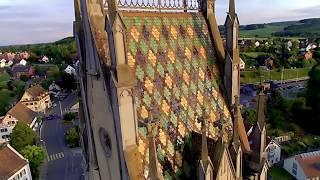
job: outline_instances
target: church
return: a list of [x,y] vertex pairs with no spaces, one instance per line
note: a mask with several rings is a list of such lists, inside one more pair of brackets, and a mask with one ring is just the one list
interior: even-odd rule
[[74,32],[79,52],[79,75],[81,94],[81,102],[79,106],[81,141],[84,156],[85,178],[92,180],[131,179],[135,180],[146,179],[168,179],[229,180],[240,180],[246,178],[263,180],[267,178],[268,165],[265,160],[265,147],[266,129],[264,121],[264,94],[259,95],[259,118],[254,133],[254,141],[249,141],[245,129],[240,106],[240,63],[238,39],[239,33],[239,22],[235,6],[235,0],[229,0],[229,9],[225,23],[225,41],[220,35],[215,14],[215,0],[177,0],[159,1],[149,0],[145,1],[115,0],[75,0],[75,13]]

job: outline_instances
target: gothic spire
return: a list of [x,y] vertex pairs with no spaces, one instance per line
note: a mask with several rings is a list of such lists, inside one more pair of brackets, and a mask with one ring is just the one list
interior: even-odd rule
[[258,96],[257,114],[257,122],[260,129],[261,131],[262,129],[265,125],[265,116],[264,112],[265,100],[264,87],[262,82],[260,86],[261,89]]
[[153,132],[156,128],[157,131],[158,127],[157,129],[156,119],[153,119],[153,117],[151,113],[149,113],[149,121],[147,126],[148,130],[149,149],[149,176],[151,180],[160,180],[161,178],[158,168],[158,162],[156,150],[154,138]]
[[235,0],[229,0],[229,13],[232,17],[232,19],[234,19],[236,15],[235,6]]
[[235,96],[235,103],[233,109],[234,107],[234,123],[233,138],[233,142],[238,148],[241,144],[240,142],[239,131],[238,133],[239,129],[239,122],[241,117],[240,106],[239,108],[240,104],[239,96]]
[[205,111],[203,108],[203,114],[200,118],[199,116],[199,121],[201,122],[202,126],[201,130],[202,132],[202,142],[201,155],[201,159],[205,169],[207,168],[208,164],[208,155],[207,138],[207,134],[206,136],[207,130],[207,118],[209,117],[205,116]]

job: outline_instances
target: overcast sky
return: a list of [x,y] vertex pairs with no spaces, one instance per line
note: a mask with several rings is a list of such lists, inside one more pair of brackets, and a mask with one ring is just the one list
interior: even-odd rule
[[[52,42],[72,35],[72,23],[74,19],[73,0],[0,0],[0,45],[23,44],[31,43]],[[320,8],[320,0],[236,0],[237,10],[241,24],[261,23],[288,20],[298,20],[306,18],[315,17],[319,16]],[[217,17],[220,24],[223,24],[228,5],[227,0],[216,0],[217,6]]]

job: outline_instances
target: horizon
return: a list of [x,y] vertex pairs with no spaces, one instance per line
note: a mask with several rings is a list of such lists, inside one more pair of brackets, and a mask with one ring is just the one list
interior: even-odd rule
[[[0,46],[9,46],[34,44],[51,43],[67,37],[73,36],[73,32],[74,10],[73,1],[57,0],[31,0],[27,2],[23,0],[1,0],[0,5],[0,24],[6,24],[5,28],[0,28]],[[255,24],[265,24],[277,22],[297,21],[305,19],[317,18],[314,12],[318,12],[320,9],[320,1],[316,0],[305,0],[309,3],[301,2],[298,0],[284,0],[280,1],[276,0],[270,0],[267,2],[260,0],[239,0],[236,2],[237,12],[241,26],[242,25]],[[220,25],[223,25],[228,7],[228,2],[216,1],[216,12],[217,20]],[[19,9],[19,11],[13,13],[14,9]],[[260,12],[265,12],[268,14],[263,14]]]

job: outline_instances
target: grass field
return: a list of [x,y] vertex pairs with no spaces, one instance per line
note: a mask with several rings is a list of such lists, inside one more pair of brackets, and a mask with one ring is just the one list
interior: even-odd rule
[[255,58],[254,59],[258,57],[258,56],[265,55],[267,56],[272,54],[269,53],[261,52],[242,52],[241,54],[245,55],[251,58]]
[[[310,68],[301,68],[297,69],[284,69],[283,76],[283,80],[295,79],[298,78],[307,77],[309,72],[312,69]],[[260,82],[260,77],[257,71],[244,71],[242,72],[241,73],[241,83],[253,83]],[[281,71],[279,70],[272,70],[270,71],[263,71],[264,79],[267,80],[281,80]]]
[[294,180],[294,177],[293,177],[284,169],[280,167],[271,167],[269,170],[269,176],[271,176],[272,180]]
[[10,75],[6,72],[0,75],[0,82],[4,81],[8,81],[10,79]]
[[265,28],[258,29],[252,30],[244,30],[240,31],[240,37],[245,38],[251,38],[255,37],[268,38],[273,36],[272,33],[276,32],[283,31],[286,26],[287,25],[278,24],[280,25],[274,24],[276,25],[272,24],[274,25],[265,25]]

